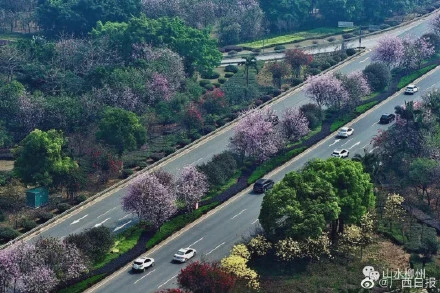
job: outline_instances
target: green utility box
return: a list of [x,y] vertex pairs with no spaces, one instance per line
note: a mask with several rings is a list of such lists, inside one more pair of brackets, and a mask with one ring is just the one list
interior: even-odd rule
[[39,188],[34,188],[27,191],[26,194],[26,202],[27,206],[35,208],[37,208],[44,205],[48,203],[48,198],[49,200],[48,193],[48,189],[44,187],[37,187]]

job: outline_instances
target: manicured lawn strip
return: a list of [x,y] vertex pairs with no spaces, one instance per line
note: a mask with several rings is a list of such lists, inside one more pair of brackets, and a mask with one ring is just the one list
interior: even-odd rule
[[358,116],[356,113],[352,112],[348,113],[347,113],[334,121],[331,125],[330,128],[330,132],[333,132],[337,130],[341,127],[354,119]]
[[[354,30],[353,28],[332,28],[325,27],[321,28],[318,28],[306,31],[299,32],[292,34],[284,35],[266,39],[264,39],[264,45],[265,47],[295,42],[313,38],[319,38],[336,34],[347,32]],[[263,48],[263,40],[259,40],[257,41],[241,44],[239,46],[254,48]]]
[[248,179],[248,184],[251,184],[269,172],[287,162],[295,156],[299,154],[304,151],[307,147],[299,147],[301,148],[296,148],[289,151],[283,154],[281,154],[270,159],[259,166],[254,170]]
[[237,171],[225,184],[219,187],[214,188],[208,192],[206,196],[203,197],[203,200],[206,200],[212,198],[212,197],[222,193],[228,189],[236,183],[237,183],[238,178],[240,177],[242,173],[241,171]]
[[111,261],[117,258],[121,255],[125,253],[134,247],[138,241],[144,229],[138,224],[129,228],[121,233],[116,235],[115,243],[116,243],[113,249],[119,251],[116,253],[108,253],[104,259],[100,262],[94,265],[94,269],[98,269],[98,268],[102,267]]
[[408,75],[402,77],[399,82],[397,86],[399,90],[403,88],[413,81],[418,78],[435,68],[438,65],[433,64],[428,66],[427,66],[420,69]]
[[58,293],[78,293],[83,292],[88,288],[97,283],[105,277],[105,274],[99,274],[77,283],[67,288],[59,290]]
[[146,247],[148,251],[150,249],[160,242],[170,236],[175,232],[181,229],[187,225],[187,224],[191,223],[202,216],[205,213],[217,206],[219,202],[215,202],[208,205],[200,207],[200,208],[188,214],[184,214],[176,217],[167,222],[168,223],[163,224],[153,237],[147,242]]
[[294,147],[300,145],[304,142],[308,140],[310,138],[318,133],[320,133],[322,129],[322,125],[319,126],[314,129],[315,130],[310,131],[307,135],[303,137],[298,141],[292,144],[288,144],[287,147],[288,148]]
[[378,101],[371,101],[371,102],[361,105],[360,105],[355,108],[355,112],[360,115],[361,114],[365,112],[373,107],[380,102]]

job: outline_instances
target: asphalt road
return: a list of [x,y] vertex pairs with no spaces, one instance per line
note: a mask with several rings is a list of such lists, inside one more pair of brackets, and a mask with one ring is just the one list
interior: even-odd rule
[[[155,258],[156,262],[155,267],[141,274],[133,274],[128,267],[114,275],[104,284],[92,292],[154,292],[159,289],[176,287],[176,276],[184,265],[171,263],[172,256],[179,248],[191,246],[199,252],[193,260],[217,260],[227,255],[234,244],[250,236],[258,225],[257,220],[263,195],[255,194],[249,191],[244,191],[230,203],[228,203],[215,213],[151,253],[149,257]],[[302,167],[308,161],[315,158],[329,158],[334,149],[346,148],[350,151],[350,158],[356,153],[363,153],[364,148],[372,152],[371,138],[377,134],[379,129],[386,129],[393,124],[381,125],[377,123],[383,113],[393,113],[395,105],[403,105],[405,101],[420,99],[425,89],[440,87],[440,71],[436,69],[434,73],[428,75],[417,84],[422,91],[411,96],[398,94],[389,99],[371,112],[349,125],[355,129],[354,133],[350,138],[342,139],[331,136],[324,140],[293,162],[267,177],[279,182],[287,173]]]
[[[136,216],[124,212],[121,208],[121,197],[126,191],[126,187],[118,190],[107,196],[101,198],[90,205],[88,205],[73,213],[66,219],[60,220],[56,224],[42,230],[39,234],[44,237],[50,236],[60,238],[66,237],[67,235],[80,232],[88,228],[104,225],[116,232],[121,231],[137,222]],[[181,168],[189,164],[198,164],[208,161],[212,156],[221,152],[227,148],[231,136],[233,132],[232,127],[225,129],[217,135],[197,146],[168,161],[163,164],[163,169],[173,174],[177,174]],[[297,106],[301,106],[309,101],[301,90],[296,91],[282,99],[280,99],[270,106],[275,112],[280,113],[287,107]],[[409,35],[414,36],[420,36],[428,31],[428,21],[425,19],[395,30],[389,34],[405,36]],[[360,70],[370,63],[371,57],[371,51],[340,67],[338,70],[344,73]],[[362,43],[373,47],[378,37],[376,37]]]
[[[232,246],[236,243],[252,234],[258,224],[257,220],[263,195],[259,195],[246,191],[233,199],[220,209],[199,223],[192,226],[176,237],[150,252],[149,256],[155,258],[156,266],[142,274],[133,274],[128,267],[115,274],[99,287],[95,288],[92,292],[153,292],[159,289],[176,287],[176,276],[184,265],[171,263],[172,256],[179,248],[191,246],[199,252],[194,259],[217,260],[228,254]],[[420,91],[413,96],[407,96],[400,94],[384,102],[381,106],[350,125],[355,129],[354,135],[346,139],[338,139],[331,137],[324,140],[310,150],[301,155],[292,163],[268,177],[277,181],[281,180],[286,173],[299,168],[310,159],[317,158],[328,158],[335,148],[347,148],[350,152],[350,158],[356,153],[363,153],[363,149],[366,148],[371,151],[371,139],[379,129],[386,129],[390,125],[380,125],[376,123],[383,113],[394,112],[394,107],[407,101],[420,98],[424,90],[440,86],[440,71],[436,70],[418,83]],[[218,153],[227,146],[228,141],[231,131],[227,131],[211,140],[205,145],[179,159],[168,164],[163,169],[174,172],[184,164],[204,161],[214,153]],[[271,106],[277,113],[290,106],[298,106],[308,101],[300,90],[285,99]],[[348,64],[340,69],[343,73],[361,69],[369,63],[369,53]],[[423,26],[406,31],[405,34],[418,35],[427,32]],[[119,206],[110,212],[111,216],[119,211]],[[107,217],[103,215],[100,219]]]

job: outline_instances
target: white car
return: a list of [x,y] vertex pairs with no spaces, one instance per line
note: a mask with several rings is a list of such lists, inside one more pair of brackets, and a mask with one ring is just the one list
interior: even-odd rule
[[413,94],[418,91],[418,87],[417,86],[413,84],[409,84],[406,88],[405,90],[405,94]]
[[336,149],[338,150],[334,150],[331,156],[333,157],[344,158],[348,157],[349,153],[349,151],[345,149],[339,149],[341,150]]
[[177,253],[174,255],[173,260],[174,261],[183,263],[190,259],[196,255],[196,250],[192,248],[180,248]]
[[132,268],[135,271],[144,271],[148,268],[154,266],[154,262],[155,262],[153,258],[141,257],[134,261]]
[[343,127],[338,131],[337,136],[338,137],[342,137],[346,138],[352,135],[354,131],[354,129],[352,128],[347,127]]

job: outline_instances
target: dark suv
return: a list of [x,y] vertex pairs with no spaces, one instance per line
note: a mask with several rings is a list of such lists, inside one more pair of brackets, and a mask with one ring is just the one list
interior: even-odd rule
[[263,193],[272,188],[274,184],[274,181],[270,179],[266,179],[262,178],[264,179],[258,179],[255,183],[253,187],[253,191],[256,193]]
[[393,114],[383,114],[380,119],[379,123],[382,124],[387,124],[395,120],[395,115]]

